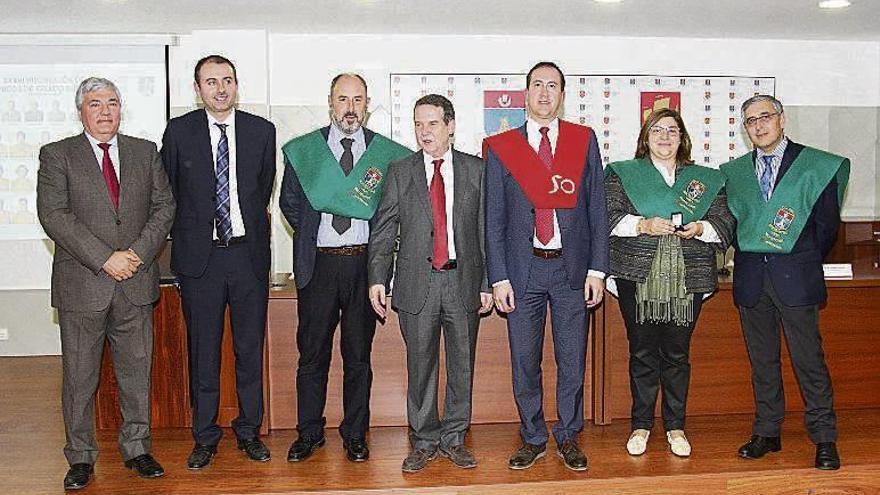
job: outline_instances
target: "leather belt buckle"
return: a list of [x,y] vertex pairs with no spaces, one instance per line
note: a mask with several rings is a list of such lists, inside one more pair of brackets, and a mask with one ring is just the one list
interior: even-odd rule
[[342,256],[354,256],[362,254],[366,251],[367,245],[363,244],[361,245],[357,245],[334,247],[319,247],[318,251],[324,254]]
[[231,246],[244,243],[246,240],[246,236],[239,236],[228,239],[230,240],[225,243],[218,239],[213,241],[213,246],[219,248],[227,248]]
[[533,247],[533,255],[540,258],[547,259],[551,259],[560,258],[562,255],[562,249],[542,249]]
[[445,271],[452,270],[457,268],[457,260],[449,260],[442,266],[438,269],[432,267],[432,270],[437,271]]

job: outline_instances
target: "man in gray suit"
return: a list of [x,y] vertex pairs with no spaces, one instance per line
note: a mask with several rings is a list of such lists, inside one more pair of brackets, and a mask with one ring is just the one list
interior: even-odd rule
[[[473,372],[479,313],[489,311],[493,302],[487,285],[483,237],[483,164],[479,158],[452,149],[449,142],[455,131],[454,107],[444,96],[429,94],[418,100],[414,108],[414,127],[421,150],[390,165],[381,202],[373,219],[368,250],[368,274],[371,305],[381,318],[386,318],[386,276],[391,266],[394,246],[399,231],[400,241],[395,274],[393,306],[397,311],[407,350],[408,387],[407,408],[412,450],[401,466],[404,472],[418,472],[440,453],[462,469],[476,467],[475,455],[463,445],[470,422]],[[445,337],[447,384],[444,417],[439,419],[437,404],[440,327]]]
[[161,477],[165,472],[150,454],[150,387],[153,304],[159,297],[157,256],[171,226],[176,206],[155,144],[118,133],[121,110],[120,92],[110,80],[90,77],[81,83],[74,98],[85,132],[44,146],[40,151],[37,196],[38,217],[45,231],[55,243],[52,280],[52,304],[58,311],[61,334],[63,374],[62,403],[66,434],[65,455],[71,467],[64,479],[64,489],[81,489],[90,482],[98,453],[95,432],[94,396],[97,388],[105,339],[109,339],[119,390],[119,399],[123,421],[118,441],[126,466],[144,477]]

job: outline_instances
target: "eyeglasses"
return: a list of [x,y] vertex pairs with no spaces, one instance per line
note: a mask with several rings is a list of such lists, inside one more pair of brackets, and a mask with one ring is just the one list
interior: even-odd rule
[[659,136],[663,133],[670,137],[678,137],[680,134],[680,127],[666,127],[658,125],[654,125],[649,128],[649,130],[652,135]]
[[746,127],[754,127],[759,122],[766,124],[774,117],[780,115],[780,112],[776,112],[772,113],[766,113],[759,116],[746,118],[744,122]]

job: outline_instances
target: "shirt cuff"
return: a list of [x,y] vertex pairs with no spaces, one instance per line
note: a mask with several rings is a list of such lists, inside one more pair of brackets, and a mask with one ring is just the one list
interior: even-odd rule
[[638,237],[638,222],[644,218],[641,216],[627,214],[619,221],[611,232],[611,236],[624,237]]
[[706,243],[720,243],[721,241],[720,237],[717,233],[712,224],[707,221],[699,221],[698,223],[703,225],[703,233],[695,238]]
[[601,271],[595,270],[588,270],[587,275],[587,277],[595,277],[604,280],[606,276],[606,273]]
[[505,280],[501,280],[492,284],[492,287],[495,288],[501,285],[510,283],[509,279],[503,279]]

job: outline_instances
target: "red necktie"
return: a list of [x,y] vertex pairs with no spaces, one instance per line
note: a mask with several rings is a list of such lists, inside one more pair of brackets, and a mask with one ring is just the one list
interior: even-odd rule
[[434,170],[434,174],[430,184],[430,197],[434,227],[432,264],[433,268],[439,270],[449,261],[447,229],[446,216],[446,203],[444,182],[440,170],[440,168],[444,161],[443,159],[433,160]]
[[[536,235],[541,244],[546,245],[551,240],[554,235],[554,230],[553,209],[541,209],[535,208],[535,225]],[[552,164],[553,158],[549,139],[548,135],[549,127],[541,127],[540,132],[542,136],[539,147],[538,154],[539,158],[547,168],[552,170]]]
[[105,180],[110,197],[115,209],[118,209],[119,201],[119,184],[109,152],[110,144],[108,143],[99,143],[98,146],[103,150],[102,173]]

